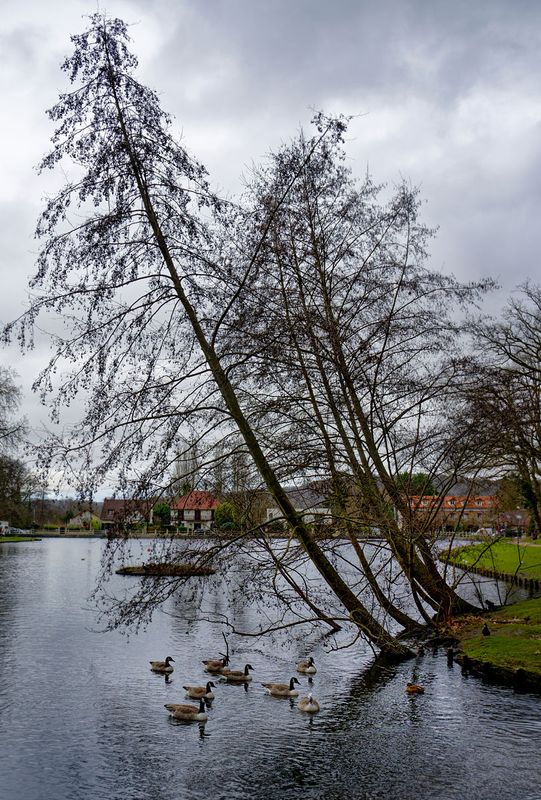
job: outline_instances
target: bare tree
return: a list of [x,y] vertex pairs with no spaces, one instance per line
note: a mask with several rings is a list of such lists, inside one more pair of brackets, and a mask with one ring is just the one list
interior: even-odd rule
[[[236,283],[244,290],[244,302],[237,307],[232,304],[217,323],[226,329],[230,352],[243,354],[234,371],[256,418],[259,434],[292,478],[329,474],[337,512],[345,528],[377,527],[410,581],[414,594],[444,616],[468,607],[440,575],[430,546],[439,506],[437,502],[421,514],[411,499],[417,492],[403,477],[425,469],[426,488],[437,476],[442,498],[458,472],[474,466],[471,431],[464,422],[459,395],[469,371],[463,327],[464,310],[475,304],[490,283],[466,285],[426,269],[426,245],[431,233],[418,219],[419,201],[416,191],[401,184],[385,204],[378,201],[381,190],[368,177],[360,186],[345,167],[340,134],[336,132],[316,147],[317,135],[307,140],[303,134],[271,157],[269,165],[256,172],[248,188],[252,204],[251,217],[243,219],[235,241],[245,241],[236,263]],[[258,252],[254,270],[248,270],[244,252]],[[258,247],[262,225],[270,230],[262,247]],[[329,121],[320,115],[317,120],[321,132]],[[283,197],[278,209],[273,201]]]
[[[242,282],[231,290],[229,275],[230,251],[239,247],[230,237],[233,223],[246,212],[226,205],[210,192],[203,168],[171,137],[169,119],[159,106],[157,96],[133,78],[136,60],[127,49],[127,31],[123,22],[93,15],[88,31],[74,38],[75,52],[62,66],[77,87],[62,96],[49,115],[57,124],[53,149],[41,165],[47,169],[67,159],[76,165],[76,177],[48,202],[37,228],[37,236],[44,241],[32,287],[37,296],[27,314],[17,324],[21,341],[31,340],[32,324],[40,312],[59,315],[67,330],[56,336],[56,354],[36,384],[46,395],[54,385],[56,370],[71,370],[57,388],[53,416],[82,389],[89,394],[83,423],[59,452],[59,442],[53,446],[68,468],[81,464],[87,491],[92,492],[107,474],[117,471],[120,489],[152,493],[157,476],[170,469],[176,458],[176,446],[186,423],[205,425],[205,439],[223,435],[223,429],[240,434],[253,462],[300,545],[353,624],[390,659],[408,658],[412,651],[393,637],[364,604],[320,546],[291,503],[252,422],[250,408],[242,403],[233,368],[239,357],[222,348],[220,332],[232,306],[242,303]],[[269,235],[272,210],[253,253],[246,256],[246,270],[250,275]],[[325,137],[339,135],[343,127],[330,120],[306,157],[310,158]],[[290,187],[271,201],[277,211]]]
[[197,487],[199,483],[199,458],[197,437],[193,439],[180,439],[177,458],[171,470],[171,480],[169,491],[172,496],[185,494],[192,489]]
[[20,391],[15,382],[15,377],[12,371],[4,367],[0,367],[0,454],[4,454],[9,451],[20,442],[25,429],[25,425],[24,420],[15,419],[14,416],[19,408],[20,402]]
[[26,429],[25,420],[17,417],[21,394],[16,384],[14,373],[9,369],[0,366],[0,517],[10,520],[13,525],[29,525],[31,520],[30,503],[32,494],[36,487],[36,480],[24,463],[16,456],[18,446],[22,443]]
[[[475,303],[484,286],[466,285],[428,270],[424,264],[430,232],[418,221],[418,193],[401,184],[384,204],[370,178],[358,186],[344,165],[342,149],[346,120],[316,115],[316,134],[287,144],[253,178],[241,203],[225,202],[210,191],[204,168],[176,142],[155,94],[134,80],[136,60],[129,51],[126,25],[96,14],[87,32],[73,37],[75,52],[62,66],[75,85],[49,113],[58,126],[43,169],[70,162],[75,175],[48,203],[36,229],[42,244],[31,309],[4,332],[31,344],[33,325],[39,314],[55,320],[55,356],[35,384],[45,398],[54,394],[53,417],[81,391],[87,396],[84,419],[65,441],[52,441],[44,455],[85,478],[80,492],[90,494],[113,473],[124,496],[151,497],[164,491],[186,440],[196,447],[198,476],[229,460],[235,487],[256,490],[255,470],[291,533],[285,545],[260,534],[256,548],[243,537],[196,549],[199,561],[241,557],[255,569],[242,588],[264,605],[268,596],[281,601],[283,627],[304,624],[350,625],[390,659],[401,660],[412,653],[392,632],[417,624],[403,606],[413,596],[420,617],[428,621],[470,608],[440,574],[433,551],[429,516],[417,514],[399,476],[405,472],[452,475],[471,460],[468,431],[452,424],[463,412],[456,388],[466,370],[455,309]],[[286,491],[289,483],[326,480],[334,518],[351,545],[318,539]],[[178,587],[178,582],[146,581],[129,603],[113,604],[115,624],[140,618]],[[359,526],[379,531],[381,547],[365,547],[357,537]],[[103,574],[111,569],[120,541],[109,548]],[[174,543],[156,545],[156,556],[169,557]]]
[[0,517],[10,521],[13,526],[28,526],[32,523],[31,501],[37,487],[36,479],[21,460],[5,455],[0,455]]
[[472,416],[483,431],[485,466],[514,472],[520,480],[526,501],[532,512],[536,530],[541,531],[541,287],[525,283],[519,295],[511,298],[500,319],[475,326],[474,331],[479,345],[479,359],[476,364],[475,381],[469,383],[468,399]]

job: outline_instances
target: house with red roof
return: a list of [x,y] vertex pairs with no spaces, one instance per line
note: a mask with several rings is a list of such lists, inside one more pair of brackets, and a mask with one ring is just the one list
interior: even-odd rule
[[171,523],[175,525],[182,526],[186,528],[188,532],[199,531],[209,531],[213,526],[215,511],[219,504],[219,502],[211,492],[200,490],[194,490],[172,501],[170,506],[171,512]]
[[428,513],[440,526],[453,529],[457,524],[461,524],[466,529],[476,530],[486,526],[497,527],[498,513],[497,495],[477,495],[465,493],[461,494],[413,496],[408,497],[411,510],[417,514],[422,513]]

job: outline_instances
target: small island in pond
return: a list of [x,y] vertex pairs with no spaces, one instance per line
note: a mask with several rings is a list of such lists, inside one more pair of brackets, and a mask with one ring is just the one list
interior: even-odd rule
[[201,565],[186,563],[169,564],[165,563],[151,563],[147,564],[130,566],[124,566],[116,570],[116,574],[125,575],[148,576],[148,575],[166,577],[180,577],[207,576],[215,573],[215,569],[207,565]]

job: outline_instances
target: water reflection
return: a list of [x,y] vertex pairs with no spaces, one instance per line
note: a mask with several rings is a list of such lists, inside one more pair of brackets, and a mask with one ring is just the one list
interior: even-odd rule
[[[320,636],[230,641],[230,655],[235,664],[251,663],[255,668],[253,684],[218,682],[206,725],[170,720],[164,704],[185,702],[183,684],[197,685],[209,679],[201,662],[224,648],[220,628],[204,621],[185,622],[168,614],[157,614],[151,626],[130,638],[115,632],[93,634],[94,617],[85,607],[98,570],[103,543],[98,540],[48,541],[0,546],[0,654],[4,679],[0,685],[0,800],[99,800],[141,800],[151,798],[272,798],[276,800],[315,798],[464,798],[499,800],[538,797],[541,777],[537,750],[541,727],[540,698],[462,677],[460,670],[448,667],[445,647],[392,667],[372,663],[372,653],[359,644],[347,650],[327,652]],[[298,660],[312,654],[319,668],[314,677],[299,675],[302,696],[312,692],[322,705],[316,718],[299,712],[296,701],[266,697],[259,683],[293,675]],[[241,615],[247,624],[254,624],[253,609],[221,588],[219,580],[204,586],[204,602],[223,613]],[[175,673],[165,676],[151,674],[147,664],[156,654],[168,652],[175,658]],[[198,590],[188,599],[173,598],[167,605],[169,613],[193,614],[202,595]],[[409,680],[424,684],[426,694],[408,698],[404,687]],[[126,586],[126,579],[118,577],[117,587]]]

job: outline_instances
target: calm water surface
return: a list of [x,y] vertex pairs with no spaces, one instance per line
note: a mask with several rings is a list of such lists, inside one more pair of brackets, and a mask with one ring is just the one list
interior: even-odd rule
[[[168,614],[158,613],[147,630],[133,636],[94,632],[95,617],[86,600],[93,587],[104,542],[100,540],[44,540],[36,543],[0,544],[0,800],[124,800],[272,798],[278,800],[409,798],[456,800],[541,800],[541,698],[463,678],[458,667],[448,668],[444,653],[431,653],[387,671],[369,670],[370,654],[361,646],[330,653],[321,641],[235,641],[232,662],[241,666],[248,660],[256,669],[250,688],[220,684],[205,728],[170,721],[163,703],[184,701],[182,683],[204,683],[200,661],[223,650],[220,628],[203,621],[190,625]],[[265,696],[258,681],[289,679],[296,660],[311,652],[319,668],[311,688],[323,708],[313,719],[299,712],[292,702]],[[148,660],[174,656],[176,669],[169,684],[149,671]],[[249,621],[251,612],[241,602],[216,596],[216,607],[228,602],[231,615]],[[424,696],[407,697],[403,687],[412,678],[426,685]],[[166,610],[191,613],[171,601]],[[137,578],[116,578],[117,588]],[[306,678],[301,678],[303,695],[309,688]]]

